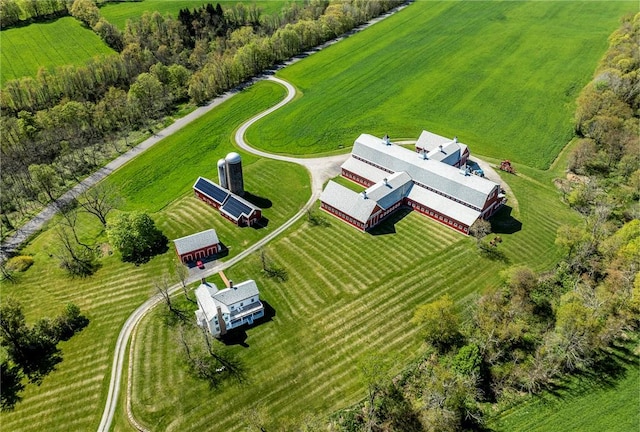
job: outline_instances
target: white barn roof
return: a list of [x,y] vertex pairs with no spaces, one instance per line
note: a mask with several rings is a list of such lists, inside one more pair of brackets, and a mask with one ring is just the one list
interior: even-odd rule
[[218,237],[214,229],[211,229],[173,240],[178,254],[181,255],[219,243]]
[[362,193],[358,193],[330,180],[321,194],[320,200],[332,207],[346,214],[360,222],[365,223],[373,212],[377,204],[373,199],[364,199]]
[[458,142],[457,138],[451,139],[423,130],[415,145],[416,149],[424,149],[427,153],[429,159],[437,160],[448,164],[453,165],[458,162],[464,153],[469,148],[465,144]]
[[387,144],[381,139],[368,134],[361,134],[353,145],[352,155],[371,162],[395,172],[404,171],[416,182],[455,198],[479,209],[483,208],[489,195],[498,185],[490,180],[476,176],[461,175],[459,169],[438,161],[425,159],[418,153],[393,144]]
[[444,215],[446,215],[470,227],[480,216],[481,212],[468,207],[464,205],[451,200],[441,195],[418,186],[414,186],[408,194],[408,198],[416,202],[424,205]]

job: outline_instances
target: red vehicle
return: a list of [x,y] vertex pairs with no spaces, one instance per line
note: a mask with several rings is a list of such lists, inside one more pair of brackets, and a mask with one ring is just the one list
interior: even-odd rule
[[200,260],[198,260],[196,264],[199,269],[203,269],[205,268],[204,263]]

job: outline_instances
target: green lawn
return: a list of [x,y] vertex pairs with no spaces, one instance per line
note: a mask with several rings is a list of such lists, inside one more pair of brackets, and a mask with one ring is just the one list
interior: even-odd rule
[[144,12],[152,12],[157,11],[164,15],[169,14],[173,16],[177,16],[179,10],[187,8],[191,10],[211,2],[214,6],[219,2],[224,10],[236,3],[242,3],[246,5],[255,4],[261,8],[264,14],[270,14],[280,11],[283,6],[292,1],[280,0],[268,0],[248,1],[226,0],[143,0],[145,1],[133,2],[111,3],[105,5],[100,9],[101,15],[111,23],[124,30],[127,19],[132,19],[142,16]]
[[[39,386],[29,385],[14,412],[0,414],[2,429],[17,431],[43,431],[95,430],[100,420],[110,376],[112,354],[118,334],[127,317],[153,293],[152,279],[169,270],[175,255],[172,249],[141,266],[121,263],[115,253],[101,259],[101,268],[90,278],[69,279],[57,266],[55,257],[57,240],[53,229],[48,229],[38,236],[25,248],[24,253],[34,255],[35,264],[25,273],[19,275],[18,284],[1,283],[2,296],[14,296],[22,302],[29,322],[44,316],[54,317],[60,313],[67,302],[75,302],[91,320],[89,326],[70,340],[60,344],[65,359]],[[170,239],[212,227],[216,229],[222,242],[229,247],[229,255],[233,256],[274,229],[297,212],[310,196],[307,171],[294,165],[244,157],[246,190],[272,202],[272,206],[263,210],[270,223],[263,229],[239,228],[221,217],[218,212],[195,198],[190,188],[199,174],[216,180],[216,160],[233,149],[230,140],[236,127],[250,116],[274,104],[282,98],[284,90],[275,83],[262,83],[244,91],[185,129],[160,143],[109,177],[109,181],[121,188],[126,210],[139,209],[149,211],[158,225]],[[81,238],[107,242],[97,219],[83,214],[79,223]],[[148,166],[158,173],[158,177],[148,178]]]
[[35,76],[40,66],[53,71],[56,67],[70,64],[83,65],[89,59],[98,55],[108,55],[116,53],[110,48],[94,33],[72,17],[64,17],[51,22],[32,24],[27,26],[0,31],[1,54],[0,61],[0,85],[7,81],[25,76]]
[[261,122],[248,133],[249,141],[284,154],[323,153],[350,146],[359,134],[365,132],[381,136],[387,133],[393,138],[417,139],[423,128],[450,137],[456,135],[477,154],[515,161],[539,168],[546,168],[571,137],[574,102],[581,88],[589,81],[597,63],[607,45],[607,37],[617,26],[623,14],[637,11],[637,2],[572,1],[553,2],[435,2],[418,1],[394,16],[277,74],[298,86],[304,96]]
[[261,290],[261,296],[276,312],[272,320],[247,330],[246,347],[232,346],[249,371],[247,385],[229,383],[213,390],[205,383],[194,379],[185,372],[174,335],[165,327],[160,308],[142,322],[134,355],[134,387],[133,407],[136,417],[152,430],[196,430],[205,425],[212,430],[245,430],[250,413],[258,407],[263,407],[267,422],[267,430],[314,415],[323,417],[364,397],[365,393],[357,363],[372,352],[395,359],[394,371],[398,371],[423,348],[417,328],[408,322],[417,306],[448,293],[464,308],[481,290],[498,285],[500,271],[510,265],[528,265],[538,270],[547,269],[560,257],[554,244],[555,232],[559,223],[575,223],[578,219],[559,202],[548,173],[541,173],[539,181],[519,178],[511,183],[520,201],[520,212],[514,215],[524,226],[515,234],[503,234],[501,248],[508,262],[487,260],[479,255],[473,241],[414,212],[372,234],[365,234],[328,215],[329,227],[310,226],[304,219],[266,249],[266,256],[289,273],[287,282],[278,282],[263,276],[259,254],[254,254],[225,273],[235,281],[255,278]]
[[503,413],[488,425],[493,431],[562,432],[572,431],[591,432],[619,432],[636,431],[640,429],[640,368],[636,357],[635,361],[624,366],[623,377],[610,382],[598,383],[591,380],[584,382],[578,379],[572,380],[555,392],[549,392],[533,398]]

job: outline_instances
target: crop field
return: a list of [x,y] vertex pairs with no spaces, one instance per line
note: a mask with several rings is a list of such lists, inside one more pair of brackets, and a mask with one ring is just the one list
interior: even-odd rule
[[72,17],[64,17],[50,22],[32,24],[27,26],[0,31],[2,49],[0,56],[0,85],[7,81],[25,76],[36,76],[37,72],[40,67],[51,70],[58,66],[70,64],[81,65],[91,58],[98,55],[109,55],[116,52],[110,48],[94,33]]
[[585,387],[572,382],[555,393],[546,393],[520,405],[502,415],[495,421],[489,424],[490,429],[496,431],[558,432],[572,430],[587,432],[624,432],[637,430],[640,426],[640,414],[638,410],[640,403],[640,370],[637,361],[624,367],[624,377],[611,383],[596,384],[592,383]]
[[[29,244],[23,252],[33,255],[35,263],[26,273],[18,275],[18,284],[1,283],[2,296],[14,296],[22,303],[29,323],[44,316],[55,317],[69,301],[76,303],[91,320],[90,325],[67,342],[60,343],[65,361],[38,386],[29,385],[23,395],[24,399],[13,412],[0,414],[2,429],[17,431],[62,431],[95,429],[99,422],[107,390],[113,350],[120,329],[131,312],[153,294],[152,280],[170,270],[174,254],[171,243],[168,252],[141,266],[121,263],[116,253],[101,258],[101,268],[91,277],[71,280],[57,266],[55,233],[52,225]],[[116,185],[126,185],[130,179],[138,179],[139,188],[122,187],[127,209],[147,209],[163,232],[171,239],[211,227],[218,231],[221,241],[227,245],[231,256],[241,251],[243,247],[268,233],[295,213],[309,197],[311,191],[297,186],[308,183],[308,175],[303,168],[283,163],[245,158],[246,190],[272,202],[272,207],[263,210],[270,223],[263,229],[240,229],[222,218],[218,212],[193,197],[190,187],[200,173],[215,178],[216,160],[232,150],[230,141],[234,128],[251,115],[278,101],[283,95],[283,89],[274,83],[263,83],[242,92],[186,129],[189,145],[184,147],[185,134],[172,136],[113,174],[108,180]],[[94,239],[99,243],[106,243],[106,237],[96,218],[81,214],[79,225],[81,239]],[[148,164],[155,164],[161,174],[165,168],[176,176],[164,175],[152,181],[162,183],[165,187],[147,191],[143,172]],[[147,207],[137,200],[148,198],[147,193],[155,197],[154,204]],[[223,139],[213,141],[218,137],[209,130],[212,124]],[[278,188],[266,187],[271,182],[282,182]],[[162,200],[172,201],[166,208],[161,205]],[[166,158],[167,153],[183,157]],[[180,176],[185,179],[175,188]],[[202,158],[206,165],[197,165]]]
[[381,136],[388,133],[392,138],[417,139],[423,128],[448,137],[456,136],[477,154],[502,159],[509,159],[537,168],[545,169],[572,135],[574,102],[581,88],[589,81],[597,63],[607,45],[607,37],[617,27],[621,16],[638,11],[636,2],[480,2],[434,2],[418,1],[399,13],[368,29],[279,72],[279,76],[295,84],[305,96],[260,122],[249,132],[248,141],[260,145],[267,142],[269,150],[287,154],[324,153],[351,146],[358,134],[365,132]]
[[[137,419],[152,430],[196,430],[206,425],[214,430],[244,430],[253,412],[262,410],[267,430],[292,422],[300,422],[313,415],[323,417],[364,397],[365,390],[357,364],[372,354],[395,359],[393,372],[397,372],[422,349],[417,327],[408,322],[416,307],[449,292],[461,309],[479,292],[500,283],[499,271],[511,265],[528,265],[537,269],[548,268],[559,256],[553,241],[558,224],[575,222],[575,216],[556,200],[556,193],[545,175],[540,182],[523,179],[512,183],[517,196],[530,198],[520,200],[520,214],[511,215],[523,223],[522,230],[514,234],[502,234],[504,261],[492,261],[479,255],[474,241],[415,213],[391,221],[372,234],[364,234],[326,214],[330,227],[312,226],[303,219],[286,235],[265,248],[266,257],[287,271],[288,280],[282,283],[263,276],[259,254],[255,254],[225,273],[235,281],[255,278],[261,290],[261,296],[275,312],[272,320],[246,330],[245,346],[234,345],[230,348],[240,357],[248,371],[248,382],[244,384],[227,383],[218,390],[187,375],[178,344],[165,325],[161,307],[141,324],[134,354],[133,409]],[[535,203],[541,200],[552,201],[545,209]],[[549,212],[558,216],[552,220],[547,219]]]
[[225,9],[236,3],[242,3],[246,5],[255,4],[262,9],[263,14],[270,14],[279,11],[282,6],[292,1],[277,0],[240,1],[234,0],[144,0],[144,1],[113,3],[106,4],[100,9],[101,15],[111,23],[123,30],[125,28],[126,20],[141,17],[146,10],[150,12],[157,11],[164,15],[168,14],[176,17],[180,9],[192,9],[200,7],[209,3],[215,5],[218,3]]

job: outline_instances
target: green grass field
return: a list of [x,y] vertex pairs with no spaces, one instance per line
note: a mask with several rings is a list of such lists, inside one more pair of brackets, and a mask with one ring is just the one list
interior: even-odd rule
[[607,45],[607,37],[617,26],[621,15],[638,11],[636,2],[436,2],[418,1],[401,12],[354,36],[278,73],[282,77],[295,84],[304,96],[261,122],[248,133],[249,141],[286,154],[323,153],[350,146],[359,134],[365,132],[382,136],[387,133],[393,138],[416,139],[423,129],[451,137],[456,135],[477,154],[510,160],[545,169],[571,137],[574,102],[581,88],[589,81],[597,63]]
[[[303,221],[266,249],[267,256],[288,273],[288,282],[277,282],[262,275],[260,259],[257,253],[225,273],[236,282],[254,277],[261,289],[261,296],[276,312],[271,321],[247,330],[246,347],[233,346],[249,371],[247,385],[227,384],[220,389],[210,390],[207,384],[189,377],[178,354],[179,346],[164,324],[160,311],[142,322],[134,359],[134,391],[133,407],[136,417],[152,430],[194,430],[207,424],[211,430],[245,430],[249,413],[257,407],[264,407],[268,430],[291,421],[296,422],[310,415],[325,416],[364,397],[365,392],[357,365],[360,360],[373,353],[395,359],[394,371],[398,372],[422,347],[417,328],[408,322],[417,306],[450,293],[462,309],[479,292],[499,283],[498,272],[510,265],[529,265],[539,270],[550,267],[559,257],[554,241],[558,223],[576,222],[576,217],[560,203],[547,174],[539,182],[520,178],[513,182],[514,191],[520,198],[520,213],[514,216],[523,223],[523,229],[515,234],[502,234],[504,241],[501,247],[508,262],[491,261],[478,255],[474,241],[415,213],[411,213],[394,224],[388,224],[373,235],[361,233],[336,219],[326,216],[331,227],[312,226]],[[551,201],[548,206],[535,205],[541,200]],[[548,213],[557,215],[549,221]]]
[[[246,346],[231,346],[248,368],[249,383],[240,386],[229,383],[216,390],[186,374],[177,351],[177,344],[165,327],[158,307],[141,323],[134,351],[133,408],[136,418],[154,430],[243,430],[251,410],[263,412],[270,427],[313,415],[322,416],[360,400],[365,393],[356,362],[373,353],[394,358],[397,372],[423,348],[416,330],[408,321],[416,306],[449,292],[462,309],[483,289],[499,284],[498,272],[510,265],[527,265],[539,271],[551,268],[562,255],[554,243],[557,226],[581,220],[561,202],[552,178],[564,175],[565,152],[550,171],[541,171],[566,143],[566,134],[549,138],[570,112],[580,83],[564,98],[541,98],[532,84],[518,101],[530,112],[528,125],[507,99],[503,108],[489,81],[479,79],[478,89],[438,67],[443,86],[429,87],[440,94],[427,116],[422,100],[413,105],[411,96],[421,93],[422,72],[404,72],[407,88],[396,79],[407,62],[419,65],[423,57],[444,61],[446,56],[430,56],[433,37],[457,54],[447,66],[460,65],[459,55],[466,54],[468,63],[481,67],[476,73],[516,79],[498,69],[488,71],[486,55],[495,55],[492,36],[503,23],[505,32],[520,41],[500,67],[530,65],[532,76],[542,79],[540,68],[534,68],[532,46],[525,43],[529,32],[534,32],[547,50],[560,49],[579,82],[587,81],[620,15],[631,3],[582,3],[581,13],[599,18],[578,31],[587,21],[572,2],[534,3],[428,3],[416,2],[405,11],[280,73],[304,91],[302,97],[283,112],[249,129],[253,144],[289,153],[332,151],[339,145],[348,146],[361,131],[413,138],[424,128],[451,135],[456,134],[471,145],[472,152],[504,157],[514,153],[533,166],[518,165],[518,176],[502,174],[517,196],[518,207],[505,208],[497,220],[498,230],[523,224],[521,230],[502,234],[504,261],[492,261],[478,255],[474,241],[413,212],[371,234],[364,234],[327,215],[330,227],[313,227],[301,220],[265,249],[270,259],[287,271],[289,280],[280,283],[262,276],[258,253],[226,271],[231,280],[257,279],[263,297],[276,313],[270,321],[247,330]],[[122,263],[113,254],[102,259],[102,268],[90,279],[67,279],[50,255],[54,252],[55,236],[50,228],[34,239],[24,250],[36,260],[16,285],[2,284],[2,295],[14,295],[23,302],[29,320],[57,314],[69,300],[76,302],[92,321],[88,328],[61,345],[65,360],[40,386],[29,386],[15,412],[0,414],[2,429],[21,431],[93,430],[98,426],[108,386],[112,352],[119,330],[130,313],[152,294],[151,280],[166,270],[174,256],[171,251],[140,267]],[[234,130],[241,122],[284,97],[283,89],[265,81],[244,91],[181,132],[171,136],[108,178],[125,196],[124,210],[149,210],[161,229],[171,238],[214,226],[233,256],[294,214],[310,195],[307,172],[298,167],[244,155],[246,190],[273,203],[265,212],[270,224],[262,230],[238,229],[191,195],[191,186],[199,174],[216,178],[216,161],[230,150]],[[551,39],[526,17],[565,22],[570,12],[579,15],[558,35],[568,47],[578,37],[589,55],[573,62],[570,48],[543,44]],[[517,127],[532,139],[512,147],[494,139],[499,127]],[[81,221],[83,238],[105,238],[96,222],[86,216]],[[447,94],[458,86],[468,97],[460,99],[448,117],[443,107],[456,98]],[[131,430],[120,405],[115,430]],[[547,115],[530,115],[541,106],[548,107]],[[389,56],[394,47],[405,49],[397,57]],[[548,82],[536,90],[544,93],[550,88]],[[460,28],[469,20],[477,26]],[[482,124],[490,116],[492,128]],[[397,102],[402,95],[407,106]]]
[[[57,243],[53,229],[47,229],[25,248],[24,253],[33,255],[35,262],[28,272],[19,275],[18,284],[1,283],[2,296],[14,296],[22,302],[29,322],[45,316],[54,317],[62,310],[67,302],[75,302],[90,319],[90,325],[67,342],[61,343],[64,359],[55,372],[46,377],[41,386],[29,385],[23,394],[24,399],[13,412],[0,414],[2,429],[18,431],[62,431],[95,429],[99,423],[108,386],[112,354],[119,331],[129,314],[153,293],[152,280],[168,270],[175,255],[173,249],[141,266],[121,263],[115,254],[101,258],[102,267],[93,276],[83,279],[70,279],[58,268],[54,256]],[[190,187],[199,174],[216,178],[216,160],[232,150],[230,142],[234,129],[244,120],[281,99],[285,91],[277,84],[264,83],[242,92],[193,124],[182,133],[171,136],[112,175],[108,181],[122,188],[126,210],[143,209],[150,211],[157,224],[170,239],[212,227],[216,229],[222,242],[229,247],[229,255],[233,256],[289,218],[309,199],[310,187],[299,186],[308,184],[308,175],[304,169],[290,164],[244,158],[246,190],[271,201],[274,205],[263,210],[270,223],[263,229],[241,229],[222,218],[219,213],[194,197]],[[107,242],[97,219],[82,215],[79,223],[81,238]],[[145,174],[148,166],[153,166],[161,176],[150,180]],[[154,188],[150,181],[162,183],[163,187]],[[279,182],[279,188],[268,187]],[[148,207],[141,200],[150,200]],[[134,180],[139,187],[130,186]]]
[[283,5],[292,1],[278,0],[239,1],[235,0],[145,0],[138,2],[133,2],[111,3],[105,5],[100,9],[101,15],[111,23],[124,30],[127,19],[132,19],[142,16],[144,12],[152,12],[157,11],[164,15],[168,14],[172,16],[177,16],[179,10],[187,8],[192,10],[208,3],[214,4],[219,3],[225,9],[236,3],[242,3],[246,5],[255,4],[261,8],[264,14],[269,14],[280,11]]
[[0,61],[0,85],[7,81],[25,76],[36,76],[37,72],[41,66],[52,71],[55,67],[69,64],[82,65],[89,59],[98,55],[108,55],[116,53],[110,48],[94,33],[72,17],[65,17],[50,22],[33,24],[23,27],[0,31],[0,39],[2,47]]
[[624,365],[624,374],[622,378],[611,382],[595,383],[591,379],[586,382],[576,379],[570,381],[561,389],[535,397],[503,413],[488,425],[490,429],[495,431],[560,432],[572,431],[591,432],[618,432],[637,431],[640,427],[640,368],[636,358],[635,362]]

